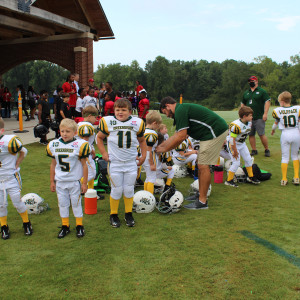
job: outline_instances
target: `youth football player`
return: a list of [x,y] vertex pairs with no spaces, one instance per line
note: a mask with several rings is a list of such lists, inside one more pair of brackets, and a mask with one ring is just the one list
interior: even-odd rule
[[7,222],[7,205],[8,207],[7,197],[8,193],[14,206],[22,218],[24,231],[26,236],[32,235],[33,231],[31,223],[29,220],[26,205],[21,200],[21,195],[22,183],[19,171],[20,171],[20,165],[27,153],[27,149],[23,147],[21,140],[16,135],[4,135],[4,122],[2,118],[0,118],[0,167],[0,212],[1,234],[2,239],[10,239],[10,234]]
[[274,135],[275,131],[278,126],[281,131],[281,147],[282,157],[281,164],[282,176],[281,185],[284,186],[288,184],[287,175],[287,171],[290,153],[291,150],[291,158],[293,162],[294,172],[294,177],[292,181],[293,185],[299,185],[299,165],[298,152],[300,145],[299,119],[300,117],[300,106],[291,106],[292,95],[289,92],[285,91],[278,96],[278,100],[280,105],[281,106],[274,109],[272,115],[275,119],[275,123],[273,125],[271,135]]
[[156,111],[152,111],[146,115],[146,122],[145,137],[147,145],[147,156],[143,166],[145,170],[146,174],[146,178],[144,184],[144,190],[148,191],[153,194],[154,192],[154,185],[156,181],[156,155],[154,151],[158,143],[158,135],[156,131],[161,123],[162,123],[162,119],[160,113]]
[[[75,138],[77,130],[77,125],[75,121],[67,118],[61,121],[60,126],[60,130],[61,138],[52,140],[47,146],[46,151],[48,156],[52,157],[52,160],[50,168],[50,188],[52,192],[56,191],[57,195],[60,214],[62,221],[62,226],[60,232],[59,230],[58,238],[63,238],[70,233],[69,216],[69,212],[70,202],[71,202],[73,213],[76,219],[76,234],[78,238],[84,237],[85,233],[83,225],[83,214],[81,202],[81,193],[86,193],[87,189],[88,169],[86,161],[90,154],[90,150],[89,143],[83,140]],[[83,177],[82,184],[79,180]]]
[[[108,168],[111,185],[110,202],[110,223],[112,227],[117,228],[121,225],[118,215],[119,200],[123,195],[125,206],[125,220],[128,227],[136,226],[132,213],[134,190],[134,186],[137,175],[137,167],[143,163],[146,157],[146,144],[144,136],[145,126],[143,120],[131,115],[132,109],[130,101],[126,99],[122,98],[116,101],[114,105],[114,110],[115,116],[106,116],[101,119],[99,126],[99,131],[97,135],[97,145],[101,153],[104,160],[109,162]],[[136,161],[137,157],[137,147],[138,143],[140,147],[142,155],[138,158],[138,162]],[[103,140],[107,137],[107,151],[106,149]]]
[[88,142],[91,150],[91,152],[87,160],[88,170],[88,189],[93,189],[94,187],[94,181],[96,174],[96,168],[94,160],[95,156],[95,150],[94,146],[95,138],[95,133],[93,125],[96,121],[96,119],[98,115],[98,111],[95,107],[91,106],[88,106],[83,110],[82,115],[84,117],[84,121],[78,123],[78,132],[77,137],[84,140]]
[[225,181],[225,185],[234,187],[238,187],[236,183],[233,181],[235,173],[240,165],[240,156],[244,159],[246,169],[248,174],[247,181],[253,184],[260,184],[259,180],[253,176],[252,163],[251,155],[245,142],[247,137],[251,130],[251,123],[253,116],[253,111],[250,107],[244,106],[240,108],[239,113],[240,118],[230,123],[229,128],[229,135],[227,138],[227,144],[230,151],[229,152],[232,162],[228,174],[227,180]]

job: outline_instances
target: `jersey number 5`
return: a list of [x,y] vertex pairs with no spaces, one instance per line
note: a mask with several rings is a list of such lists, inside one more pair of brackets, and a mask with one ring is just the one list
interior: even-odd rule
[[[117,135],[118,135],[118,146],[119,148],[123,148],[123,141],[124,133],[123,131],[119,131]],[[126,147],[127,149],[130,148],[131,144],[131,133],[130,131],[126,131],[125,133],[126,141]]]
[[70,156],[65,154],[61,154],[59,155],[58,156],[59,163],[60,165],[61,171],[65,172],[69,172],[70,170],[70,164],[67,162],[63,161],[64,158],[68,158]]

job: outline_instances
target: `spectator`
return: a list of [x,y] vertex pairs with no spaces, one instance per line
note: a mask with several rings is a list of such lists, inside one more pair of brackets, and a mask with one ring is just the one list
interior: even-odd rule
[[114,115],[114,103],[113,99],[115,99],[115,96],[113,92],[108,94],[106,94],[105,97],[105,103],[104,112],[104,116]]
[[149,105],[150,107],[149,101],[146,97],[146,95],[147,95],[145,90],[141,90],[143,91],[140,91],[140,100],[138,104],[138,116],[144,120],[145,122],[146,120],[146,115],[148,114],[149,110]]
[[268,148],[268,140],[265,134],[265,122],[267,121],[267,117],[270,106],[270,101],[271,99],[268,94],[265,90],[258,86],[258,80],[256,76],[251,76],[248,80],[250,87],[243,95],[242,104],[241,102],[241,107],[246,106],[250,107],[253,111],[253,119],[252,124],[251,131],[249,135],[249,141],[252,149],[251,156],[259,154],[256,147],[256,141],[255,134],[257,130],[257,132],[263,145],[265,149],[265,156],[270,158],[270,151]]
[[79,92],[79,97],[77,99],[75,113],[75,117],[82,117],[82,114],[84,102],[84,98],[86,94],[86,90],[84,88],[80,88],[78,92]]
[[3,102],[3,96],[4,90],[4,86],[5,85],[1,84],[0,89],[0,108],[4,107],[2,106]]
[[35,119],[34,117],[36,109],[36,94],[32,86],[30,86],[29,85],[27,94],[28,98],[28,102],[30,109],[30,119]]
[[[48,101],[48,93],[46,90],[42,90],[41,92],[40,90],[40,98],[38,102],[38,116],[39,124],[45,125],[44,126],[48,129],[49,129],[51,120],[50,109],[50,107]],[[46,145],[50,142],[47,139],[47,135],[43,135],[40,140],[40,143],[44,145]]]
[[74,83],[76,87],[76,92],[78,97],[79,95],[79,86],[78,81],[79,83],[79,78],[80,78],[78,73],[74,73]]
[[63,102],[62,96],[63,92],[63,89],[61,87],[57,87],[56,94],[55,96],[54,94],[54,102],[53,106],[54,110],[55,118],[59,124],[61,122],[62,118],[60,114],[60,111],[61,105]]
[[73,116],[71,108],[69,104],[69,95],[67,94],[63,94],[62,97],[63,101],[61,105],[60,110],[61,117],[62,119],[66,119],[67,118],[72,119]]
[[144,88],[137,79],[136,84],[136,88],[135,89],[136,93],[136,97],[139,97],[140,95],[140,91],[144,89]]
[[11,116],[11,104],[12,96],[7,87],[4,88],[3,97],[3,108],[5,109],[4,114],[6,118],[10,118]]
[[83,109],[87,107],[88,106],[93,106],[98,109],[97,104],[98,106],[97,100],[94,96],[94,89],[92,88],[88,91],[88,95],[84,97],[83,102]]
[[77,98],[76,86],[74,82],[75,75],[73,74],[69,74],[67,78],[67,80],[62,86],[64,93],[68,93],[69,95],[69,104],[72,115],[73,116],[75,115],[75,111]]
[[[26,109],[26,101],[27,103],[26,98],[26,96],[25,89],[24,89],[22,84],[19,84],[17,87],[18,97],[20,92],[22,100],[22,109],[24,112],[26,116],[26,120],[24,121],[30,121],[30,118],[28,113]],[[18,116],[18,121],[19,119],[19,114]]]

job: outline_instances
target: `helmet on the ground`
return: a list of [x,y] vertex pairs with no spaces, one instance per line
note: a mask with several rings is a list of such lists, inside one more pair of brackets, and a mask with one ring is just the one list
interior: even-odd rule
[[165,214],[169,214],[174,213],[179,211],[182,206],[182,204],[184,200],[184,198],[181,192],[177,191],[174,184],[172,184],[169,189],[162,194],[157,205],[157,207],[158,211]]
[[59,130],[59,122],[56,120],[55,120],[51,122],[50,127],[54,132],[55,130],[55,132]]
[[237,182],[242,182],[240,183],[246,182],[247,175],[246,177],[246,175],[241,167],[238,167],[237,172],[236,170],[235,177]]
[[163,179],[158,179],[160,178],[156,179],[156,181],[154,185],[154,192],[155,194],[160,193],[162,193],[164,189],[165,185],[165,183]]
[[225,161],[223,157],[220,157],[220,160],[219,165],[224,167],[225,163]]
[[39,124],[35,126],[34,129],[34,137],[36,138],[40,138],[45,135],[49,133],[49,131],[47,127],[41,124]]
[[156,201],[154,195],[147,191],[143,190],[135,193],[133,199],[133,211],[135,211],[137,213],[148,213],[152,212],[155,208]]
[[187,169],[185,165],[180,165],[174,164],[173,167],[174,173],[174,177],[177,178],[182,178],[186,177],[187,173]]
[[[190,185],[190,189],[189,190],[190,194],[191,194],[195,193],[199,191],[199,184],[198,179],[196,180]],[[212,189],[212,187],[210,183],[209,188],[207,193],[207,197],[209,197],[211,193]]]
[[25,204],[27,208],[28,214],[38,214],[48,209],[48,204],[43,202],[45,200],[38,195],[34,193],[28,193],[21,198],[21,201]]

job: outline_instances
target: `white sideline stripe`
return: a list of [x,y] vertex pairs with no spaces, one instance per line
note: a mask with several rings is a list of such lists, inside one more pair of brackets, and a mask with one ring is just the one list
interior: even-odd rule
[[212,127],[205,123],[197,120],[191,119],[189,121],[195,122],[200,124],[206,127],[210,130],[212,135],[213,135],[214,138],[216,138],[216,135],[215,135],[213,130]]

